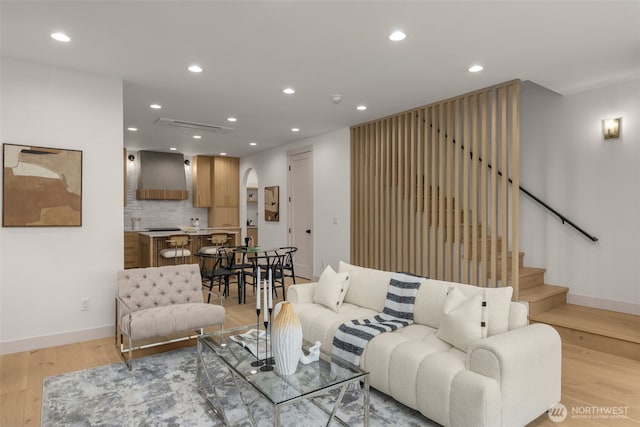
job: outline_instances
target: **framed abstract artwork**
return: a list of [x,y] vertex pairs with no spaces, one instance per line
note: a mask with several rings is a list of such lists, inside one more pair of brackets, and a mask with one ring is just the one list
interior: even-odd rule
[[272,186],[270,187],[265,187],[264,193],[265,203],[265,221],[279,221],[279,186]]
[[3,227],[82,226],[82,151],[9,144],[4,143],[3,148]]

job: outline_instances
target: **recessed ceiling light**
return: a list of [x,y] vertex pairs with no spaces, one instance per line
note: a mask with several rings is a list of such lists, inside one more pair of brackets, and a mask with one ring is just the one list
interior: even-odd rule
[[229,117],[228,116],[227,121],[232,122],[236,122],[237,120],[237,118],[235,117]]
[[155,109],[160,109],[163,107],[159,104],[152,104],[151,103],[150,108]]
[[367,106],[365,105],[358,105],[356,108],[357,110],[362,111],[366,110],[367,108]]
[[191,65],[188,68],[189,71],[195,73],[199,73],[203,71],[203,69],[199,66],[195,64]]
[[175,147],[170,147],[169,149],[172,151],[177,151],[177,148]]
[[405,39],[406,38],[406,34],[404,32],[400,31],[394,31],[394,32],[390,34],[388,38],[392,41],[400,41]]
[[485,68],[481,65],[473,65],[467,70],[470,72],[474,73],[482,71]]
[[200,139],[203,137],[200,135],[193,135],[193,138],[196,139]]
[[228,154],[225,152],[221,152],[220,154],[221,156],[225,156]]
[[295,90],[292,88],[288,87],[284,89],[283,88],[283,93],[290,95],[295,93]]
[[127,130],[133,132],[139,131],[138,130],[138,128],[134,127],[128,127]]
[[296,127],[290,129],[292,130],[290,131],[294,132],[298,132],[301,130],[298,128],[294,128]]
[[50,35],[52,39],[62,42],[68,42],[72,39],[69,36],[61,32],[55,32]]
[[252,146],[257,146],[257,142],[250,142],[249,145]]

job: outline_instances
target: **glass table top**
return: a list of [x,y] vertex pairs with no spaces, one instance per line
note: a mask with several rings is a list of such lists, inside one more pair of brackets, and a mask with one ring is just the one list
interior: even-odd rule
[[[299,363],[295,373],[287,376],[281,375],[274,370],[270,371],[261,371],[259,367],[250,365],[256,360],[254,354],[230,337],[242,334],[254,329],[256,325],[251,325],[200,336],[198,338],[199,344],[214,354],[238,375],[242,377],[264,396],[274,404],[279,404],[330,388],[365,377],[368,373],[341,359],[334,357],[329,357],[321,353],[320,360],[307,364]],[[313,343],[304,342],[303,349],[308,349]],[[264,340],[260,339],[260,347],[264,348]]]

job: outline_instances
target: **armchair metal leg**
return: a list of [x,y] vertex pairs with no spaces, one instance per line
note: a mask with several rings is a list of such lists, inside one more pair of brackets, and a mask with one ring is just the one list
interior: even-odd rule
[[132,369],[132,359],[133,345],[132,340],[130,336],[128,336],[128,354],[127,359],[129,360],[125,360],[125,362],[130,372]]

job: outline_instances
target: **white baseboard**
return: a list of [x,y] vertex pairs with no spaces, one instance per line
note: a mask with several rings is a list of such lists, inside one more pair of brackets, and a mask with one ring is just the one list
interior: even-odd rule
[[0,342],[0,355],[8,354],[27,351],[50,347],[75,343],[108,337],[114,337],[115,325],[108,325],[102,327],[72,331],[56,334],[46,335],[15,340]]
[[568,293],[567,298],[567,303],[578,305],[607,310],[630,314],[636,315],[640,315],[640,304],[599,298],[589,296],[579,295]]

